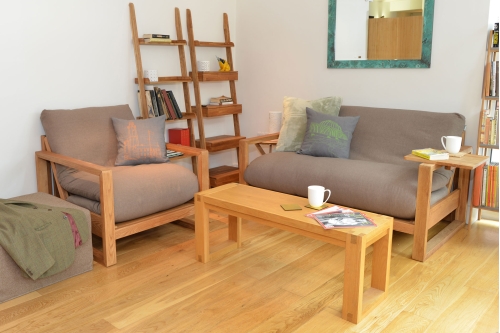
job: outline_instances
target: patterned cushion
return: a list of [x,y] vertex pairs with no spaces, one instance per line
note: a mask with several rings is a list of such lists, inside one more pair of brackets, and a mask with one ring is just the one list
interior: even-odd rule
[[360,117],[338,117],[320,113],[306,107],[307,119],[307,125],[306,132],[303,143],[297,153],[307,155],[322,157],[328,157],[349,158],[349,151],[353,132]]
[[330,97],[309,101],[292,97],[285,97],[283,103],[283,124],[281,128],[277,145],[276,151],[295,151],[300,148],[305,135],[307,119],[306,116],[306,108],[308,107],[322,113],[338,116],[342,101],[342,97]]
[[112,118],[113,126],[115,130],[118,143],[118,154],[115,163],[116,166],[134,165],[143,164],[168,162],[168,157],[166,156],[165,137],[165,116],[163,116],[142,120],[128,120]]

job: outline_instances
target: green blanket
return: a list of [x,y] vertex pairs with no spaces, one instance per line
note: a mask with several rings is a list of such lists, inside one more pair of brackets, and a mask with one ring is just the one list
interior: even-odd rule
[[34,280],[52,275],[63,271],[73,263],[75,256],[75,243],[71,226],[65,213],[69,214],[73,217],[83,242],[87,241],[90,235],[85,215],[81,210],[61,207],[56,207],[21,201],[5,199],[0,199],[0,244],[26,274]]

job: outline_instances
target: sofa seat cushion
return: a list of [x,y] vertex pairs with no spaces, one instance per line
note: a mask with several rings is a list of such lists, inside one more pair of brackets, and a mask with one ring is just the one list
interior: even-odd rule
[[[406,166],[368,161],[322,157],[316,157],[288,152],[276,152],[261,156],[252,161],[245,171],[244,178],[249,185],[303,197],[307,197],[307,186],[312,185],[320,185],[332,191],[329,202],[340,205],[404,219],[415,219],[418,170],[418,163]],[[433,193],[432,202],[436,202],[447,194],[446,186],[453,172],[441,168],[435,171],[433,177],[432,189]]]
[[[163,163],[161,164],[154,164],[112,167],[114,197],[115,221],[121,222],[148,215],[174,207],[191,200],[199,189],[196,175],[190,170],[172,163]],[[95,213],[100,214],[100,190],[98,177],[88,173],[66,168],[58,168],[60,184],[70,194],[68,201],[91,210]]]

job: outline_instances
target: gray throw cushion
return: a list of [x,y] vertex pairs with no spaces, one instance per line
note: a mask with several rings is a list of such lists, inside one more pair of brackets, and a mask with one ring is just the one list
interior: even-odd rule
[[310,108],[306,108],[307,120],[306,133],[300,149],[296,152],[300,154],[321,157],[328,157],[349,158],[350,143],[359,117],[341,117],[320,113]]
[[[353,208],[410,220],[415,218],[418,170],[418,163],[414,163],[407,166],[358,160],[307,156],[289,152],[276,152],[258,157],[250,163],[244,174],[244,179],[250,185],[275,191],[299,196],[307,197],[307,189],[309,185],[320,185],[332,191],[329,202]],[[448,193],[446,186],[453,172],[441,168],[434,172],[432,184],[432,204]]]
[[285,97],[283,103],[283,123],[280,132],[278,142],[276,147],[276,151],[295,151],[300,148],[306,131],[306,122],[307,124],[306,111],[307,106],[319,112],[337,116],[342,102],[342,98],[333,96],[310,101],[298,98],[290,97]]
[[164,163],[169,161],[166,155],[165,136],[165,116],[163,116],[141,120],[127,120],[111,117],[118,142],[118,152],[115,164],[117,166],[133,165],[155,163]]
[[[112,168],[115,216],[115,222],[121,222],[159,212],[177,206],[191,200],[199,189],[196,175],[192,171],[173,163],[163,163],[159,164],[146,164],[134,166],[120,166]],[[59,176],[61,184],[70,194],[68,201],[91,210],[95,213],[100,214],[100,197],[99,180],[97,176],[67,168]]]

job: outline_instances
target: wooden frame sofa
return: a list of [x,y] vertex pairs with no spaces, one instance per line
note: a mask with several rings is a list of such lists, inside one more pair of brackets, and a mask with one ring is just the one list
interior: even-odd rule
[[[394,230],[414,235],[412,258],[422,262],[440,247],[464,225],[465,220],[470,171],[474,166],[461,167],[455,176],[455,167],[445,166],[421,159],[420,164],[410,161],[405,161],[404,157],[414,149],[433,147],[439,148],[441,135],[464,135],[465,118],[460,115],[408,110],[382,109],[366,107],[342,106],[339,116],[356,116],[360,117],[351,142],[351,155],[348,160],[302,155],[291,152],[277,152],[266,154],[260,145],[279,138],[279,133],[271,134],[240,140],[240,183],[307,197],[307,185],[323,185],[333,191],[329,202],[394,217]],[[365,174],[353,175],[352,169],[358,170],[358,165],[363,164],[369,165],[380,164],[381,168],[391,167],[392,163],[399,163],[408,176],[405,193],[396,187],[398,182],[405,183],[405,179],[398,180],[394,185],[376,184],[380,187],[385,186],[383,192],[394,190],[394,196],[411,196],[413,190],[414,202],[407,204],[414,207],[414,218],[403,218],[390,214],[391,209],[397,211],[397,201],[378,211],[379,205],[372,204],[375,199],[366,194],[368,190],[354,180],[355,185],[343,184],[356,177],[366,179],[380,176],[375,173],[368,176],[370,169],[366,170]],[[445,218],[454,220],[429,241],[428,230]],[[251,162],[249,154],[251,145],[256,145],[261,155]],[[342,202],[337,202],[336,198],[341,200],[347,192],[357,193],[356,200],[352,199]],[[437,179],[442,184],[440,189],[432,188]],[[324,170],[314,169],[317,163],[324,164]],[[396,198],[389,193],[386,197],[388,202]],[[463,151],[471,153],[470,147],[463,147]],[[327,185],[331,177],[337,177]],[[436,176],[436,170],[440,175]]]
[[[55,193],[66,201],[72,194],[62,185],[60,179],[61,167],[68,168],[77,172],[83,172],[97,179],[100,200],[90,207],[91,213],[92,233],[102,239],[102,250],[94,247],[93,251],[95,260],[108,267],[117,263],[116,250],[116,240],[139,232],[193,215],[195,211],[193,199],[170,208],[116,223],[115,196],[114,172],[118,169],[112,165],[102,165],[52,151],[49,138],[42,136],[41,141],[42,150],[35,153],[38,192]],[[209,188],[208,167],[208,151],[201,149],[173,144],[166,144],[167,149],[178,151],[183,153],[185,157],[191,157],[195,168],[194,173],[197,180],[197,189],[201,191]],[[133,119],[130,109],[126,106],[82,109],[78,110],[55,110],[77,114],[84,114],[88,112],[91,116],[101,114],[111,108],[115,112]],[[95,134],[112,129],[110,118],[103,127],[95,130]],[[117,144],[112,134],[108,143],[112,147]],[[137,197],[137,209],[141,208],[141,202],[144,198]],[[147,168],[143,168],[141,172],[149,173]],[[174,166],[184,169],[189,173],[187,169],[180,166]],[[174,173],[171,177],[180,177]],[[55,188],[51,185],[53,180]],[[166,166],[173,163],[165,163]],[[99,208],[92,211],[96,206]],[[102,141],[103,145],[108,144]]]

